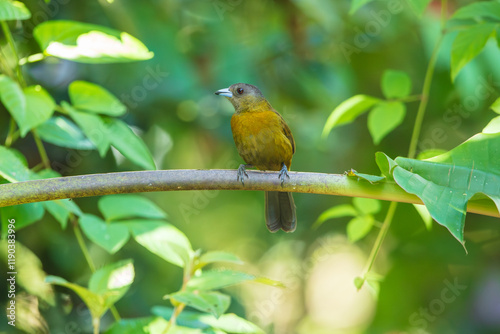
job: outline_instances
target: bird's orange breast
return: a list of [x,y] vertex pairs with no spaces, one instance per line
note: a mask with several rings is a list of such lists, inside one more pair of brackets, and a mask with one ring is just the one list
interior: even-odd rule
[[257,168],[263,170],[280,170],[283,163],[290,169],[293,152],[293,148],[292,144],[285,134],[283,129],[282,118],[275,112],[270,109],[265,111],[257,111],[236,113],[232,116],[231,125],[234,140],[239,153],[246,163],[253,165]]

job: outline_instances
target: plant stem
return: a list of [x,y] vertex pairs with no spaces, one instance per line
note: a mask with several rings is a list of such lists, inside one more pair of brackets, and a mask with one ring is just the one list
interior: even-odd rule
[[15,67],[18,80],[21,86],[24,87],[26,86],[19,62],[19,57],[16,48],[14,40],[9,27],[6,21],[0,21],[0,24],[7,41],[11,49],[14,56],[16,62],[16,66]]
[[73,227],[75,235],[75,236],[84,256],[92,273],[96,271],[95,265],[90,255],[80,230],[78,223],[76,219],[74,219],[73,222]]
[[416,154],[417,146],[425,113],[428,102],[431,85],[437,59],[444,35],[441,34],[434,48],[427,68],[422,91],[422,98],[418,108],[417,114],[410,143],[408,154],[408,158],[415,158]]
[[386,236],[392,221],[395,212],[398,204],[398,202],[391,202],[390,207],[389,205],[388,211],[385,218],[374,245],[372,249],[367,263],[363,271],[362,277],[363,281],[365,281],[369,272],[370,272],[373,265],[383,242]]
[[42,142],[36,130],[35,129],[31,129],[37,147],[41,158],[42,162],[46,169],[51,169],[50,162],[50,161],[47,154]]
[[16,125],[14,119],[11,117],[9,125],[9,130],[5,141],[5,145],[6,147],[10,147],[12,144],[14,140],[14,133],[16,129]]

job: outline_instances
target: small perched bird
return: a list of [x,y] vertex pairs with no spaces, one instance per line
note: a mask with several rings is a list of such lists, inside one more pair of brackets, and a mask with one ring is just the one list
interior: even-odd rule
[[[244,176],[248,177],[246,168],[255,167],[260,170],[280,171],[279,176],[283,184],[285,177],[289,177],[288,172],[295,149],[295,144],[290,129],[283,118],[271,105],[256,86],[243,83],[236,83],[227,88],[219,90],[214,94],[224,96],[234,105],[235,113],[231,119],[231,127],[233,136],[238,152],[247,165],[241,164],[238,169],[238,178],[244,183]],[[269,231],[275,232],[281,229],[286,232],[293,232],[296,227],[296,213],[292,194],[288,192],[266,192],[266,223]]]

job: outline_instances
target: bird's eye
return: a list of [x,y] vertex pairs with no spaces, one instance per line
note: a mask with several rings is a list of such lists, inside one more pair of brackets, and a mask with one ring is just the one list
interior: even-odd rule
[[244,90],[243,88],[237,88],[237,90],[236,90],[238,94],[241,94],[239,95],[243,94]]

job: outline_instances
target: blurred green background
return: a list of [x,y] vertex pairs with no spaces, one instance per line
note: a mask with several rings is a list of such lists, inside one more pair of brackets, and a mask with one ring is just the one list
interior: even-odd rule
[[[228,101],[212,93],[239,81],[257,85],[275,108],[284,116],[294,135],[297,147],[291,170],[312,172],[341,173],[351,168],[364,173],[379,174],[373,155],[380,150],[392,157],[406,156],[418,102],[409,103],[404,123],[375,147],[367,130],[365,114],[351,124],[334,130],[325,141],[320,135],[328,115],[342,101],[355,94],[381,96],[380,77],[386,69],[405,70],[413,80],[412,94],[419,94],[431,52],[439,33],[440,1],[432,2],[422,18],[403,0],[375,1],[349,16],[351,1],[331,0],[210,0],[82,1],[25,1],[34,17],[13,30],[22,57],[39,51],[29,31],[44,20],[67,19],[103,25],[127,32],[141,40],[156,55],[152,60],[127,64],[90,65],[50,58],[23,67],[29,82],[43,84],[58,101],[68,100],[67,87],[73,80],[86,80],[106,87],[129,107],[124,121],[136,127],[153,153],[158,169],[187,169],[236,168],[241,162],[232,139],[229,121],[234,110]],[[328,221],[318,229],[310,229],[320,213],[332,206],[353,201],[349,198],[295,193],[299,228],[292,234],[269,234],[264,223],[264,194],[260,192],[213,192],[195,191],[145,194],[169,213],[169,221],[185,233],[195,248],[232,251],[246,262],[245,270],[282,281],[290,287],[286,291],[249,283],[229,290],[234,297],[230,310],[265,328],[267,333],[500,333],[500,244],[498,219],[468,214],[465,229],[467,253],[445,228],[435,223],[428,232],[412,205],[400,205],[373,271],[381,275],[379,290],[366,286],[357,293],[352,280],[360,275],[378,231],[377,227],[366,238],[351,245],[345,236],[346,218]],[[449,34],[440,53],[418,151],[431,148],[450,149],[480,131],[494,115],[487,107],[497,98],[500,87],[500,52],[494,40],[489,42],[484,52],[463,70],[454,84],[450,78],[450,48],[453,34]],[[162,295],[178,290],[183,276],[180,269],[164,262],[131,241],[114,257],[90,243],[91,254],[99,266],[125,257],[135,259],[136,279],[129,293],[116,305],[123,318],[146,316],[153,305],[163,305]],[[70,228],[65,230],[48,215],[41,221],[22,230],[16,237],[41,259],[45,272],[85,285],[90,273]],[[138,168],[110,152],[103,160],[96,152],[74,151],[46,144],[50,159],[64,164],[63,176],[130,170]],[[65,315],[56,308],[40,307],[53,333],[90,333],[90,317],[77,297],[71,294],[72,311]],[[32,166],[40,162],[36,147],[30,135],[16,143]],[[97,197],[76,200],[83,211],[97,214]],[[8,125],[9,113],[0,109],[0,131],[3,140]],[[448,1],[450,13],[471,1]],[[388,204],[382,203],[383,209],[376,218],[382,221]],[[402,10],[394,14],[388,9],[396,3]],[[102,323],[113,322],[108,313]]]

